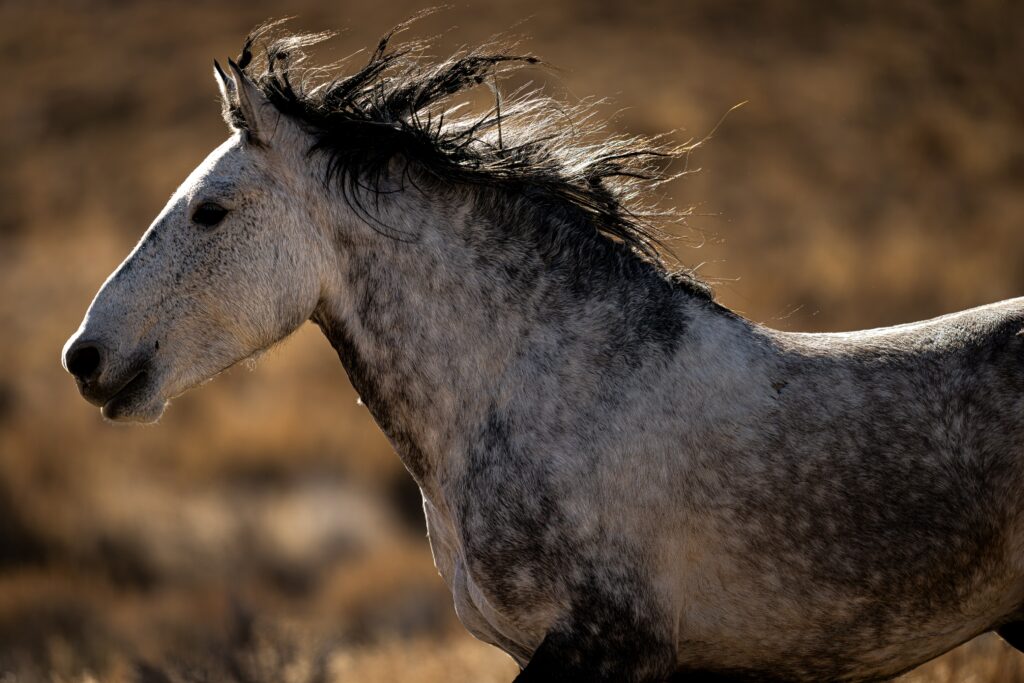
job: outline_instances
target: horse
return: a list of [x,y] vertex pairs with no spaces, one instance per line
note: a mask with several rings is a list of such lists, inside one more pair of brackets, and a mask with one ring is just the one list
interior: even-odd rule
[[[322,328],[355,388],[420,488],[433,557],[467,631],[507,652],[521,666],[517,681],[876,681],[891,678],[993,629],[1019,649],[1024,645],[1024,297],[920,322],[851,333],[787,333],[756,324],[717,303],[709,287],[659,249],[659,212],[650,192],[692,146],[606,133],[588,105],[558,102],[529,87],[505,94],[496,81],[538,60],[491,44],[438,59],[388,33],[361,67],[342,74],[301,66],[308,47],[326,35],[295,35],[269,24],[250,33],[238,58],[213,67],[230,136],[191,173],[96,296],[61,357],[82,395],[112,421],[156,422],[170,399],[285,338],[308,319]],[[478,86],[489,90],[495,106],[484,112],[456,104]]]

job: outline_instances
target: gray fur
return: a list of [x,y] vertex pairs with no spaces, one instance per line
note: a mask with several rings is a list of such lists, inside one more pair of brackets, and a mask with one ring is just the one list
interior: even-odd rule
[[[538,187],[494,177],[447,176],[399,155],[388,160],[354,207],[348,185],[328,182],[338,156],[314,153],[324,134],[280,107],[243,72],[247,58],[228,75],[217,69],[229,122],[245,121],[184,183],[127,260],[104,285],[64,352],[84,394],[112,419],[154,421],[170,398],[285,337],[307,318],[320,324],[368,407],[421,488],[435,563],[453,593],[458,616],[474,635],[505,650],[524,667],[520,681],[790,680],[871,681],[892,677],[985,631],[1015,622],[1024,598],[1024,531],[1020,495],[1024,465],[1024,298],[915,324],[846,334],[788,334],[755,325],[714,303],[690,277],[674,277],[629,244],[602,232],[576,199],[545,191],[568,176],[546,175]],[[204,201],[231,209],[222,224],[206,230],[190,218]],[[81,370],[74,352],[91,343],[103,359],[92,375]]]

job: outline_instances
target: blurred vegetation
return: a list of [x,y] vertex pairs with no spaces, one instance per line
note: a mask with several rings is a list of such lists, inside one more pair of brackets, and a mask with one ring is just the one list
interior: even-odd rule
[[[508,657],[464,634],[429,556],[416,490],[352,391],[331,349],[308,325],[251,371],[243,366],[177,401],[157,428],[115,428],[81,400],[57,361],[62,343],[78,324],[92,296],[182,179],[223,137],[210,60],[235,54],[248,28],[269,17],[296,13],[295,28],[347,29],[320,54],[328,61],[372,45],[381,33],[419,8],[414,2],[344,4],[296,0],[182,4],[11,0],[0,4],[0,51],[7,84],[0,102],[0,442],[0,681],[510,681],[516,670]],[[830,330],[905,322],[1024,293],[1024,4],[1008,2],[744,2],[709,0],[638,3],[522,0],[516,3],[462,3],[419,22],[416,36],[438,35],[438,51],[508,32],[559,69],[537,77],[565,97],[609,96],[614,129],[646,134],[675,129],[678,140],[715,133],[690,161],[703,169],[669,186],[670,201],[695,211],[674,247],[678,257],[715,283],[721,301],[756,320],[787,329]],[[913,673],[908,681],[1024,681],[1024,658],[988,635]]]

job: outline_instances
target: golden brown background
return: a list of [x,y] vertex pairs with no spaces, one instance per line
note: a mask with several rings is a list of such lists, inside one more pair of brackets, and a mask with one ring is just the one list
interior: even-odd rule
[[[336,59],[366,45],[421,6],[408,0],[355,3],[311,1],[197,4],[8,1],[0,3],[0,577],[0,681],[466,681],[509,681],[516,669],[504,655],[464,634],[429,557],[417,492],[354,394],[331,348],[308,325],[251,371],[243,366],[178,400],[155,428],[121,428],[103,423],[59,367],[59,352],[101,282],[126,253],[178,183],[223,137],[210,60],[235,54],[246,31],[265,18],[294,14],[298,30],[346,29],[321,56]],[[788,329],[827,330],[892,324],[1024,294],[1024,9],[1017,2],[620,2],[528,0],[491,4],[462,2],[417,24],[413,35],[440,34],[438,52],[510,31],[525,37],[522,46],[561,68],[547,81],[571,97],[612,96],[613,129],[649,134],[677,128],[677,140],[706,136],[733,105],[748,100],[690,160],[703,170],[668,187],[672,202],[696,208],[676,254],[717,283],[719,299],[756,320]],[[989,635],[924,668],[914,681],[1024,681],[1024,657]]]

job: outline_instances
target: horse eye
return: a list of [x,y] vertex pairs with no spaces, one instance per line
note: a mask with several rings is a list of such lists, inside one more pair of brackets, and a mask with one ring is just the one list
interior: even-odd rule
[[207,228],[213,227],[220,223],[227,214],[229,210],[219,205],[211,202],[204,202],[197,207],[193,213],[192,220],[197,224]]

